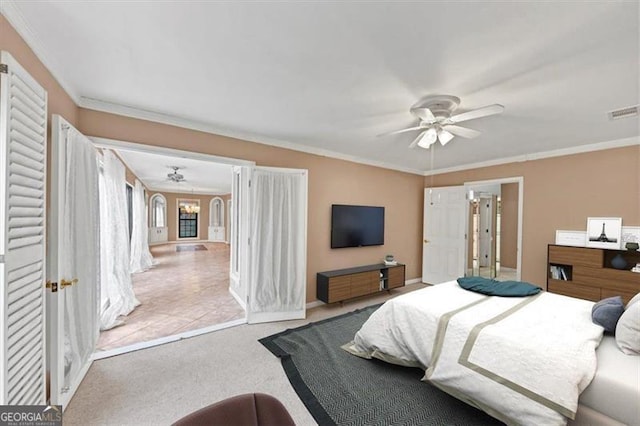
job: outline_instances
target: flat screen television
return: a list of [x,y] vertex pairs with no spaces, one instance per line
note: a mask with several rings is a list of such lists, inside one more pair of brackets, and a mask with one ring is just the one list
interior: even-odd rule
[[331,248],[339,248],[384,245],[384,220],[385,212],[384,207],[358,206],[352,205],[339,205],[333,204],[332,208],[331,231]]

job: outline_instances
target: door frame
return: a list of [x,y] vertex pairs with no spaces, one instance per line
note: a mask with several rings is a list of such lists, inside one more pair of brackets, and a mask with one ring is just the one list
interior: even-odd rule
[[[518,208],[517,239],[517,257],[516,280],[520,281],[522,273],[522,240],[523,218],[524,184],[524,176],[517,176],[513,177],[509,177],[478,181],[465,182],[464,185],[468,200],[469,196],[469,191],[478,186],[491,185],[509,183],[518,183]],[[467,242],[466,246],[464,263],[466,272],[468,269],[468,254],[467,252],[469,244]],[[465,229],[469,230],[469,203],[467,203],[466,225]]]
[[[248,160],[224,157],[214,155],[157,146],[136,143],[92,136],[86,136],[99,148],[120,150],[119,149],[144,153],[174,156],[177,158],[186,158],[225,164],[233,166],[246,166],[251,167],[255,166],[255,162]],[[179,340],[186,338],[200,335],[232,326],[243,324],[247,322],[246,313],[244,318],[221,324],[190,331],[145,342],[138,343],[120,348],[104,351],[94,352],[93,360],[106,358],[136,350],[143,349]],[[167,211],[171,207],[167,204]]]

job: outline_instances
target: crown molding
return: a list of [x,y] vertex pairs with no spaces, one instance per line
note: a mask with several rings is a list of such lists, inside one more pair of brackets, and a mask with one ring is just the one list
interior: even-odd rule
[[83,108],[164,124],[247,141],[291,150],[321,156],[377,167],[399,171],[412,174],[423,175],[424,171],[416,169],[403,167],[385,162],[365,159],[360,157],[286,141],[274,138],[220,128],[210,124],[181,117],[114,103],[84,97],[80,97],[79,106]]
[[432,171],[425,171],[423,176],[428,176],[494,166],[512,163],[530,161],[577,154],[636,145],[640,145],[640,136],[613,140],[577,146],[555,150],[545,151],[517,156],[509,157],[482,162],[468,164],[446,168],[437,169]]
[[492,160],[484,162],[473,163],[428,171],[404,167],[380,161],[364,159],[360,157],[263,136],[220,128],[211,124],[185,118],[80,96],[70,83],[62,78],[62,68],[59,63],[46,54],[46,50],[42,43],[29,26],[16,5],[16,0],[1,0],[0,5],[0,12],[24,40],[44,66],[63,89],[79,107],[164,124],[286,149],[376,167],[425,176],[468,170],[517,162],[521,162],[589,152],[634,145],[640,145],[640,136],[590,144],[567,148]]
[[74,87],[62,78],[63,73],[60,71],[64,68],[56,61],[46,54],[46,50],[40,39],[27,23],[14,0],[0,0],[0,12],[23,39],[43,65],[62,88],[69,95],[77,106],[80,98]]
[[159,187],[147,187],[149,192],[153,192],[167,194],[172,194],[188,196],[193,195],[221,196],[226,195],[231,193],[229,192],[223,192],[201,191],[185,191],[181,192],[174,190],[169,190]]
[[82,97],[80,103],[81,107],[113,114],[160,123],[203,132],[301,152],[326,157],[413,174],[427,176],[493,166],[517,162],[521,162],[589,152],[640,144],[640,136],[620,139],[566,148],[498,159],[438,169],[431,171],[402,167],[396,165],[378,161],[365,159],[355,156],[266,137],[240,132],[236,132],[218,128],[213,125],[180,117],[136,108],[118,104]]
[[120,153],[120,151],[128,151],[163,155],[202,161],[208,161],[232,166],[236,165],[253,166],[255,163],[243,160],[238,160],[205,154],[160,147],[149,145],[143,145],[129,142],[89,136],[95,147],[113,150],[120,161],[128,168],[147,190],[158,192],[182,194],[213,195],[223,195],[228,194],[230,190],[226,192],[214,191],[195,191],[178,192],[160,187],[150,185],[137,175],[133,167]]
[[91,136],[87,136],[97,147],[118,150],[138,152],[156,154],[203,161],[207,161],[236,166],[254,166],[255,162],[247,160],[219,156],[191,151],[181,150],[154,145],[150,145],[124,141],[113,139]]

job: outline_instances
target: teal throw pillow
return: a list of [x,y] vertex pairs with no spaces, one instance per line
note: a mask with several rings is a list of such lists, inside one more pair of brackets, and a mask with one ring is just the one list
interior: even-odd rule
[[457,279],[458,284],[463,288],[467,290],[493,296],[514,297],[522,297],[538,294],[542,289],[539,287],[529,283],[520,281],[499,281],[482,277],[462,277]]

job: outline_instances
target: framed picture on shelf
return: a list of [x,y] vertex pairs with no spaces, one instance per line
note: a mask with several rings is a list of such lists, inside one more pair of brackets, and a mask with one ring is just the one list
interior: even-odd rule
[[627,227],[622,227],[621,236],[621,249],[626,249],[626,243],[636,243],[640,244],[640,227],[634,227],[631,226]]
[[585,247],[586,241],[586,237],[587,233],[584,231],[558,230],[556,230],[555,244],[558,245],[580,247]]
[[587,220],[587,232],[586,247],[602,248],[609,249],[620,249],[621,245],[622,219],[613,217],[589,217]]

